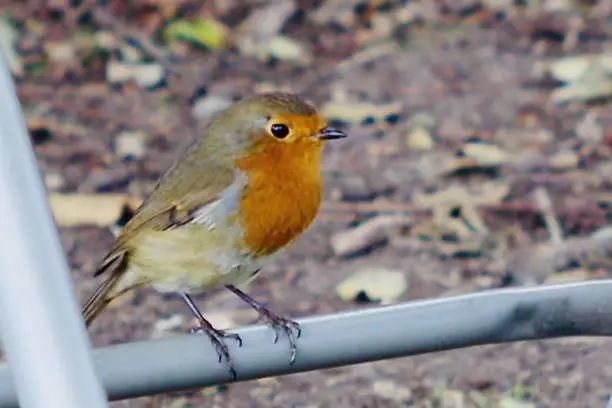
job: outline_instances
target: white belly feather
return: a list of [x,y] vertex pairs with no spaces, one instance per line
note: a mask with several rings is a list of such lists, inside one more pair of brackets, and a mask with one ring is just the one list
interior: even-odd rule
[[154,286],[159,292],[181,292],[192,293],[230,284],[239,284],[250,280],[271,258],[263,257],[256,258],[238,246],[244,233],[237,217],[227,218],[236,212],[241,192],[246,179],[242,176],[223,192],[219,199],[203,207],[194,214],[194,221],[178,228],[146,234],[140,239],[133,255],[131,265],[121,283],[120,287],[127,287],[143,279]]

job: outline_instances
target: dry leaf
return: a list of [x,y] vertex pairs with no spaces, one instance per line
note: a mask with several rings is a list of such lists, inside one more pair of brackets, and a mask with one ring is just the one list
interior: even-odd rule
[[116,61],[110,61],[106,67],[106,72],[107,80],[112,83],[121,83],[129,81],[133,81],[143,87],[153,86],[159,83],[164,77],[164,69],[161,65],[154,63],[124,63]]
[[121,194],[58,194],[49,195],[49,201],[57,224],[62,227],[73,227],[83,225],[110,226],[114,224],[120,216],[126,204],[131,208],[135,208],[140,204],[137,200]]
[[475,186],[465,186],[455,185],[432,194],[415,193],[414,198],[414,203],[427,206],[448,205],[468,203],[473,206],[488,205],[498,204],[510,193],[510,185],[506,182],[488,182]]

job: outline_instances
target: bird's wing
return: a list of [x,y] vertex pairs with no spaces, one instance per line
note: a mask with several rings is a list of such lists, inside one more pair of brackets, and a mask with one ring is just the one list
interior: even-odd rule
[[[188,175],[182,173],[180,165],[171,169],[158,183],[151,194],[138,209],[133,217],[126,225],[113,246],[93,276],[98,276],[114,264],[117,259],[123,257],[127,254],[129,241],[143,229],[161,231],[177,227],[190,222],[195,212],[213,204],[220,198],[225,190],[232,186],[236,179],[235,172],[229,168],[217,166],[196,165],[196,169],[190,168],[192,173]],[[197,174],[203,175],[197,178]]]

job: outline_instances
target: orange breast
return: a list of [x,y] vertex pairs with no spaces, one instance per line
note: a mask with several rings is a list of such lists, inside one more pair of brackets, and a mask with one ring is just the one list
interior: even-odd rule
[[320,159],[322,145],[310,142],[305,143],[296,142],[292,144],[274,143],[261,147],[258,151],[235,162],[247,176],[247,183],[239,205],[246,247],[257,257],[269,255],[288,245],[311,224],[319,209],[321,200]]

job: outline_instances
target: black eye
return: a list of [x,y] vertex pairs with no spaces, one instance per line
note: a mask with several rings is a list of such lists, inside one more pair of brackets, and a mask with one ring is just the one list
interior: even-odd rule
[[289,133],[289,129],[286,125],[282,124],[272,124],[270,128],[271,134],[277,138],[282,139],[286,137]]

